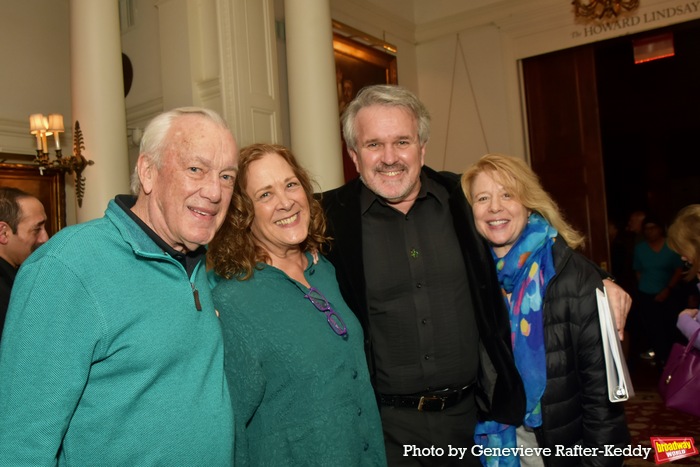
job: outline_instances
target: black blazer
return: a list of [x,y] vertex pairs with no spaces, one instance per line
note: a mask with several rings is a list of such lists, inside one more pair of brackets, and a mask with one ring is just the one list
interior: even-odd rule
[[[511,347],[509,317],[497,280],[494,263],[487,245],[476,230],[471,209],[462,192],[457,174],[446,172],[438,172],[424,166],[423,173],[429,178],[444,186],[450,194],[449,204],[465,263],[475,308],[475,314],[480,336],[480,365],[477,392],[477,403],[481,417],[517,426],[522,425],[525,409],[525,398],[523,385],[515,366]],[[361,323],[365,334],[365,345],[370,373],[374,379],[374,367],[363,264],[360,195],[362,183],[358,178],[336,189],[323,193],[321,200],[327,217],[327,234],[333,238],[328,258],[336,268],[336,274],[342,295]]]

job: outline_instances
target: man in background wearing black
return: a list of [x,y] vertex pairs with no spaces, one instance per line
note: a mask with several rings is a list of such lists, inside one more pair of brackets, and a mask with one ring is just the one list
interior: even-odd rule
[[0,192],[0,339],[2,336],[2,332],[13,283],[19,267],[33,251],[48,240],[48,235],[45,228],[47,218],[43,204],[35,197],[17,188],[1,187]]

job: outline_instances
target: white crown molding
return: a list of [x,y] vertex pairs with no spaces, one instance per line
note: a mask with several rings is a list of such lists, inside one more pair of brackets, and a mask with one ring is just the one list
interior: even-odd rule
[[149,121],[154,117],[163,111],[163,103],[162,96],[142,103],[131,106],[126,109],[127,126],[134,126],[134,124],[146,121]]
[[13,136],[16,134],[29,134],[29,125],[28,121],[0,118],[0,134],[5,135],[9,135]]
[[32,155],[35,153],[34,149],[34,137],[30,134],[28,121],[3,118],[0,118],[0,139],[3,141],[0,144],[0,152],[6,153]]
[[200,97],[205,100],[214,99],[221,99],[221,86],[219,77],[209,79],[200,81],[196,83],[196,86]]

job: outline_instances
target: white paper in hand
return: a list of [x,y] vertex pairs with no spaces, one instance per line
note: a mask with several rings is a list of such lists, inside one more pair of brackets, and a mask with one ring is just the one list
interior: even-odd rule
[[634,396],[634,392],[617,330],[605,289],[603,291],[596,289],[601,334],[604,353],[607,378],[609,400],[612,402],[620,402],[625,401]]

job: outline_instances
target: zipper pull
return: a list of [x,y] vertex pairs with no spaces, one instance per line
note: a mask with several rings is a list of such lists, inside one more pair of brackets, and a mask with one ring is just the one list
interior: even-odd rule
[[199,293],[194,284],[192,282],[191,284],[195,304],[197,311],[202,311],[202,307],[201,304],[199,297]]

